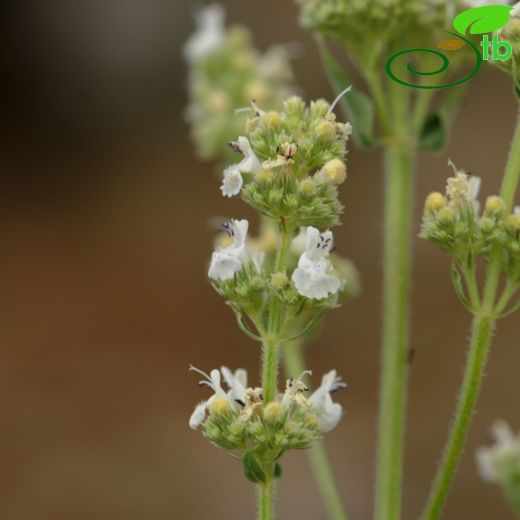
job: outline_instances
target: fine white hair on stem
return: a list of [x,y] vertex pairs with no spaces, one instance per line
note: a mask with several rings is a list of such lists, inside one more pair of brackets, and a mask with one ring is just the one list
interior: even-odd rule
[[343,90],[334,100],[331,105],[327,113],[327,114],[331,114],[333,110],[342,97],[352,89],[352,86],[349,86]]

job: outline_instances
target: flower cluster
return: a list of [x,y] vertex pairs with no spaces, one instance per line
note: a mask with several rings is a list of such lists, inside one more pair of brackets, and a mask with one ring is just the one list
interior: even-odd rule
[[[304,395],[310,390],[301,379],[310,372],[303,373],[300,378],[287,380],[284,393],[278,395],[277,399],[264,405],[262,388],[247,387],[247,372],[241,368],[233,372],[226,367],[212,370],[209,375],[192,367],[190,368],[202,375],[203,379],[199,385],[210,389],[213,393],[209,399],[197,405],[189,421],[192,430],[202,426],[204,436],[214,444],[227,451],[239,451],[243,460],[246,477],[256,482],[261,482],[270,467],[274,472],[277,463],[284,452],[290,449],[304,449],[310,447],[323,433],[331,430],[337,425],[343,413],[342,405],[332,402],[331,394],[346,387],[334,370],[324,375],[320,387],[308,397]],[[227,390],[222,389],[222,378],[227,386]]]
[[199,12],[196,19],[197,30],[190,38],[184,48],[184,55],[190,67],[189,84],[189,92],[190,102],[187,113],[192,131],[192,137],[199,156],[208,160],[222,156],[222,143],[231,140],[243,127],[245,116],[238,109],[248,105],[251,99],[276,107],[281,106],[282,100],[294,91],[292,70],[289,61],[289,47],[280,45],[271,47],[263,54],[259,53],[252,44],[250,32],[244,26],[234,26],[227,29],[224,24],[225,14],[221,6],[212,4]]
[[221,189],[223,194],[229,197],[240,194],[245,201],[263,215],[284,223],[295,229],[301,226],[327,227],[337,224],[343,208],[338,199],[338,186],[346,180],[346,166],[344,160],[347,141],[351,132],[351,125],[337,122],[329,104],[323,100],[314,101],[308,107],[300,97],[293,96],[286,100],[281,111],[264,112],[253,103],[253,116],[247,120],[245,135],[230,143],[231,148],[244,156],[243,160],[227,168],[224,173]]
[[494,445],[486,448],[482,447],[476,452],[476,458],[479,471],[484,480],[500,485],[513,506],[520,513],[520,433],[514,434],[508,424],[502,421],[497,421],[494,425],[492,430],[494,441]]
[[[445,195],[437,192],[431,193],[426,199],[420,236],[435,243],[450,254],[454,262],[452,271],[455,287],[460,298],[467,307],[474,311],[477,305],[478,295],[475,276],[478,257],[488,259],[492,251],[498,251],[502,257],[501,270],[507,281],[507,286],[496,315],[506,315],[516,309],[516,305],[504,314],[505,308],[520,286],[520,208],[516,207],[512,213],[508,212],[504,200],[498,196],[489,196],[482,211],[478,197],[480,186],[480,178],[469,175],[450,162],[454,170],[454,176],[448,179]],[[472,305],[468,304],[461,282],[461,271],[467,285],[475,287]]]

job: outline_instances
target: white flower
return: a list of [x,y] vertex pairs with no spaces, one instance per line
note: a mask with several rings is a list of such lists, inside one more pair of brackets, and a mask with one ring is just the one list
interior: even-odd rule
[[223,181],[221,187],[222,194],[227,197],[231,197],[239,194],[243,185],[243,179],[240,171],[238,165],[232,165],[224,170],[223,175]]
[[308,407],[309,403],[303,394],[305,392],[309,391],[309,389],[305,383],[303,383],[302,378],[307,374],[311,375],[312,371],[305,371],[296,379],[291,377],[286,382],[286,388],[281,401],[282,408],[287,408],[293,404],[299,405],[304,407]]
[[513,212],[516,215],[520,215],[520,206],[515,206]]
[[228,368],[222,365],[221,371],[225,381],[229,388],[228,395],[229,398],[234,401],[238,401],[245,403],[246,390],[247,386],[247,374],[246,370],[242,369],[237,369],[234,373]]
[[218,248],[213,252],[209,269],[208,276],[214,280],[227,280],[232,279],[237,272],[242,268],[242,264],[248,257],[246,246],[247,233],[249,224],[247,220],[232,220],[223,227],[229,235],[233,238],[233,242],[229,247],[223,248]]
[[190,418],[189,423],[190,428],[196,430],[200,424],[204,422],[206,416],[207,410],[213,401],[218,397],[229,400],[228,396],[221,386],[221,373],[216,369],[212,370],[209,375],[202,371],[190,365],[190,370],[194,371],[202,375],[205,379],[199,382],[199,386],[205,386],[213,390],[214,394],[209,399],[198,404],[195,409]]
[[332,232],[328,230],[321,234],[318,229],[308,226],[306,240],[306,251],[301,254],[298,264],[292,275],[292,279],[298,292],[303,296],[314,299],[322,299],[337,292],[341,286],[341,281],[338,277],[331,273],[332,269],[331,263],[327,258],[333,246],[333,239]]
[[348,387],[337,375],[336,370],[332,370],[323,376],[321,385],[308,399],[309,403],[313,408],[317,416],[324,433],[330,431],[337,425],[343,414],[343,409],[341,405],[332,401],[331,394],[336,391]]
[[496,443],[492,446],[487,448],[482,447],[477,450],[476,455],[477,465],[482,478],[491,482],[496,482],[507,475],[508,470],[516,465],[520,465],[520,436],[515,436],[508,424],[503,421],[497,421],[492,428],[492,433]]
[[224,29],[225,13],[223,7],[217,4],[212,4],[203,9],[195,17],[196,31],[187,41],[183,49],[183,53],[186,60],[191,63],[197,61],[211,53],[224,40]]
[[446,193],[450,201],[451,207],[458,208],[469,202],[473,207],[475,214],[478,214],[481,205],[477,199],[480,189],[481,181],[480,177],[470,176],[461,170],[459,171],[451,160],[447,162],[453,169],[455,173],[455,176],[448,179]]
[[225,169],[223,175],[223,181],[220,189],[224,196],[231,197],[237,195],[240,191],[243,185],[242,173],[251,173],[253,174],[259,171],[263,167],[254,153],[247,138],[243,136],[240,136],[237,142],[231,142],[230,145],[234,150],[244,155],[243,160],[239,163],[230,166]]

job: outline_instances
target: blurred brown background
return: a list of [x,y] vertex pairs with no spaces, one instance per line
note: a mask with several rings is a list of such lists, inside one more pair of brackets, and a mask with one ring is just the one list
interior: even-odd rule
[[[207,223],[213,215],[242,216],[252,215],[242,202],[222,200],[212,165],[199,163],[193,156],[184,121],[186,70],[178,51],[192,29],[193,4],[159,0],[50,1],[46,2],[4,2],[0,35],[1,82],[0,153],[1,162],[0,329],[0,519],[9,520],[253,519],[254,489],[242,476],[239,465],[211,446],[186,423],[195,403],[207,395],[187,369],[190,362],[206,371],[222,364],[257,371],[259,348],[237,330],[232,315],[205,279],[212,235]],[[351,146],[349,157],[350,176],[342,191],[347,207],[344,225],[336,231],[338,250],[354,259],[363,274],[363,296],[329,315],[322,337],[308,347],[308,364],[317,374],[336,366],[351,388],[339,396],[348,413],[327,439],[343,494],[354,520],[371,518],[380,333],[382,193],[381,158],[377,152],[363,153]],[[415,242],[413,342],[416,354],[411,373],[406,471],[405,519],[416,519],[444,441],[465,354],[469,318],[451,290],[448,258],[429,243]],[[497,190],[509,143],[516,106],[509,79],[493,70],[475,77],[455,125],[450,147],[440,155],[420,155],[417,176],[417,232],[422,201],[429,190],[442,188],[448,174],[447,157],[484,179],[484,196]],[[517,316],[500,323],[469,445],[445,514],[446,520],[512,518],[497,488],[483,483],[476,474],[473,451],[487,441],[486,430],[495,417],[504,417],[519,429],[518,378],[520,359]],[[308,97],[334,97],[322,72],[313,39],[298,26],[293,2],[224,1],[230,20],[251,26],[261,49],[274,42],[303,42],[304,55],[295,63],[298,80]],[[325,517],[303,452],[284,457],[278,504],[279,518],[309,520]]]

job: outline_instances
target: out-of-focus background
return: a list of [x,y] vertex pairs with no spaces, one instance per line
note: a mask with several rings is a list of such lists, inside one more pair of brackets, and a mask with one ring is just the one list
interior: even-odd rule
[[[213,233],[207,223],[212,216],[251,216],[242,202],[221,198],[214,166],[196,161],[182,114],[186,103],[186,69],[179,50],[193,28],[194,3],[158,0],[49,1],[45,2],[8,2],[4,4],[0,34],[0,164],[2,179],[0,190],[0,303],[0,519],[5,520],[80,520],[253,519],[254,488],[243,477],[238,463],[212,447],[187,425],[193,406],[207,395],[187,370],[189,362],[207,371],[222,364],[257,371],[259,347],[240,333],[229,310],[208,284],[205,274]],[[351,146],[348,160],[350,176],[341,193],[347,208],[343,226],[336,230],[338,251],[353,258],[362,273],[364,291],[358,299],[329,314],[322,336],[308,346],[308,365],[318,374],[335,366],[351,387],[338,397],[348,412],[338,428],[326,437],[336,474],[353,519],[368,520],[372,501],[380,336],[382,204],[381,156],[376,152],[364,153]],[[415,240],[413,343],[416,353],[411,370],[406,466],[405,519],[416,519],[444,441],[465,354],[469,315],[457,301],[450,283],[448,258],[431,245]],[[516,106],[508,77],[488,69],[473,80],[454,127],[450,146],[442,154],[419,156],[416,189],[416,232],[424,196],[433,189],[442,189],[448,173],[447,158],[483,178],[484,195],[496,192],[507,152]],[[446,510],[446,520],[512,518],[497,488],[483,483],[476,474],[473,453],[477,446],[488,442],[486,432],[493,419],[503,416],[519,429],[518,393],[520,354],[517,317],[500,322],[469,445]],[[333,98],[311,36],[297,25],[297,8],[292,2],[224,1],[229,20],[251,26],[260,49],[277,42],[301,42],[303,54],[295,63],[297,79],[308,98]],[[285,456],[278,500],[280,518],[306,520],[325,519],[304,452]]]

